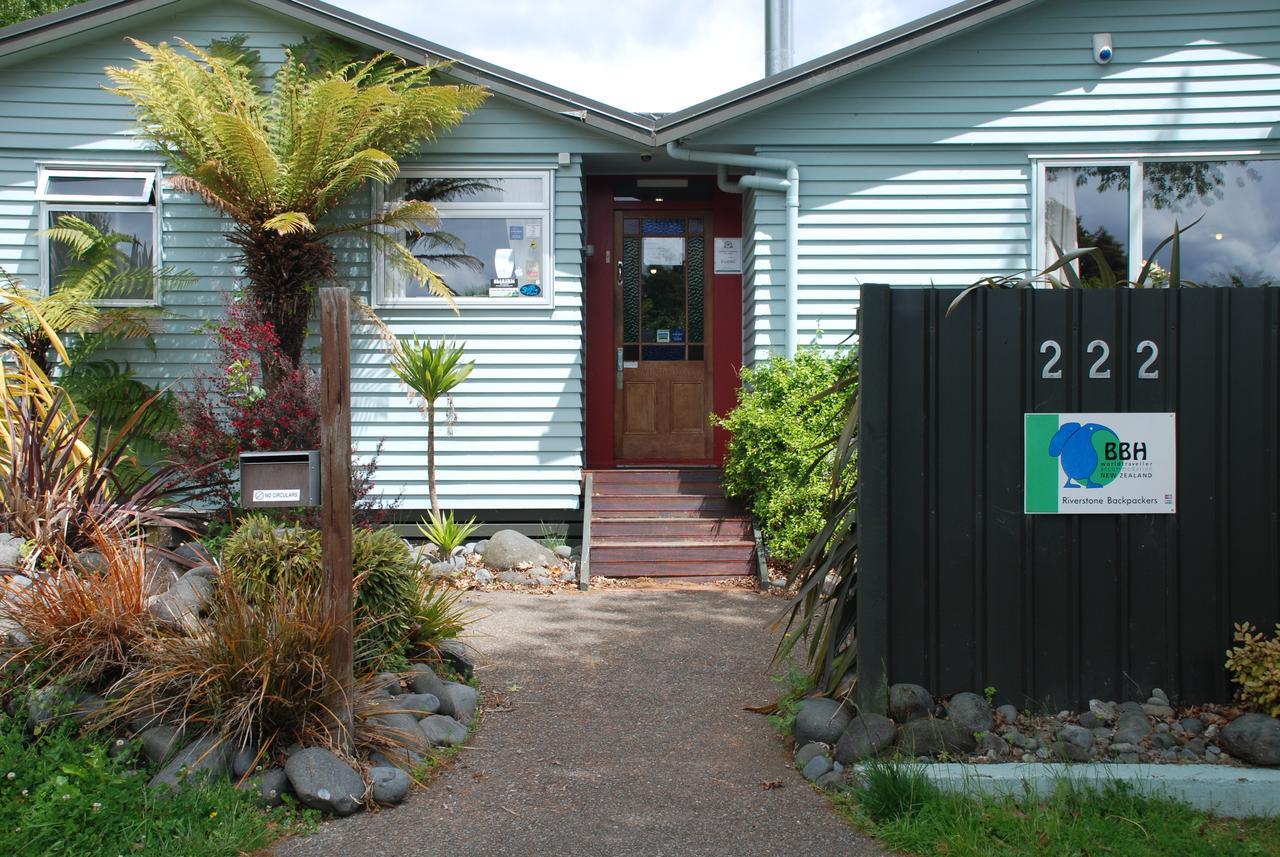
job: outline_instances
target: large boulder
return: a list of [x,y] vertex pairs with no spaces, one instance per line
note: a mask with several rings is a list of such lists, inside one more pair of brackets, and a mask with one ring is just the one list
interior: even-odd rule
[[303,749],[289,757],[285,764],[285,773],[300,802],[307,806],[340,816],[348,816],[360,810],[365,790],[365,783],[358,773],[338,756],[323,748],[313,747]]
[[487,566],[500,569],[508,569],[523,563],[553,567],[559,563],[553,552],[534,540],[514,530],[500,530],[489,539],[483,554],[484,561]]
[[1236,758],[1256,765],[1271,766],[1280,765],[1280,720],[1260,713],[1249,713],[1241,716],[1230,722],[1220,733],[1219,742],[1226,751]]
[[841,702],[825,697],[811,697],[801,701],[793,729],[793,738],[798,746],[813,742],[819,742],[831,745],[836,744],[849,724],[852,716],[850,708]]
[[893,744],[896,736],[896,726],[889,718],[873,713],[867,713],[852,718],[835,746],[834,753],[835,760],[845,765],[878,755]]
[[888,698],[889,715],[896,723],[902,723],[931,716],[934,709],[934,700],[932,694],[925,688],[917,684],[901,683],[890,686]]
[[152,787],[166,786],[175,791],[185,783],[207,778],[212,779],[228,777],[231,751],[227,744],[212,737],[203,737],[184,747],[173,756],[170,760],[149,782]]
[[431,715],[420,721],[419,726],[424,736],[429,743],[435,746],[457,746],[465,742],[467,734],[467,727],[447,715]]
[[954,695],[946,703],[947,716],[953,722],[970,733],[982,733],[991,732],[994,728],[994,718],[990,703],[983,696],[970,692],[962,692]]
[[439,701],[438,708],[439,713],[449,715],[465,725],[471,723],[474,717],[478,702],[478,692],[474,687],[456,682],[444,682],[436,695]]
[[946,753],[953,755],[969,754],[976,749],[977,743],[972,730],[968,730],[952,721],[932,718],[912,720],[898,727],[895,745],[905,756],[936,756]]

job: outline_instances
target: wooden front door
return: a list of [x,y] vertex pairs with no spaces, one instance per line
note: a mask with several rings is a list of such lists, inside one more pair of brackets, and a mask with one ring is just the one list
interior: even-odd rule
[[712,291],[708,274],[709,217],[706,213],[679,211],[665,213],[622,211],[615,216],[615,396],[614,442],[616,459],[623,462],[682,462],[712,459],[712,429],[709,418],[713,410],[711,329]]

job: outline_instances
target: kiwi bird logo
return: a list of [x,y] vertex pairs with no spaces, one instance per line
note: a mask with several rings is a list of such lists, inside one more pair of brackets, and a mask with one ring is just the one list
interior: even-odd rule
[[1108,460],[1105,454],[1106,444],[1118,444],[1119,438],[1112,429],[1097,423],[1083,424],[1070,422],[1062,425],[1050,441],[1048,455],[1059,458],[1061,469],[1066,475],[1065,488],[1101,488],[1113,481],[1120,471],[1117,462]]

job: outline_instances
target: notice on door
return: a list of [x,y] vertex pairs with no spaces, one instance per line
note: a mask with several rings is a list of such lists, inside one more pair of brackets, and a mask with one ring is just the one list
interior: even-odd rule
[[1054,413],[1024,415],[1024,510],[1026,514],[1172,514],[1176,512],[1176,415],[1172,413]]
[[684,239],[680,237],[644,237],[643,242],[643,250],[642,257],[644,266],[679,266],[684,264]]
[[741,247],[743,240],[739,237],[730,237],[726,238],[716,237],[714,241],[714,274],[741,274],[742,270]]

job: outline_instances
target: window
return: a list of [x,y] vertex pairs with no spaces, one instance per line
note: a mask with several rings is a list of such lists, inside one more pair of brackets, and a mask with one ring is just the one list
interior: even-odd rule
[[[1117,276],[1133,280],[1154,252],[1156,263],[1148,282],[1158,285],[1167,283],[1172,247],[1156,248],[1178,228],[1200,221],[1180,236],[1181,279],[1206,286],[1249,286],[1280,285],[1280,158],[1223,159],[1154,159],[1084,163],[1043,163],[1040,182],[1041,216],[1038,222],[1038,269],[1082,246],[1098,247]],[[1096,261],[1087,257],[1071,264],[1086,284],[1099,275]]]
[[[57,226],[62,218],[70,216],[88,222],[104,234],[116,236],[119,253],[119,272],[155,271],[159,264],[158,169],[115,166],[79,165],[42,165],[38,168],[36,197],[41,203],[41,222],[44,229]],[[55,290],[75,260],[66,245],[51,241],[46,236],[41,238],[42,278],[46,290]],[[122,287],[98,302],[107,305],[150,305],[158,302],[156,277],[142,276],[122,279]]]
[[[551,302],[553,283],[550,201],[551,174],[546,171],[407,171],[384,192],[385,205],[406,201],[427,201],[435,206],[441,218],[437,229],[427,232],[405,231],[399,236],[418,259],[436,272],[461,303],[471,303],[545,306]],[[383,306],[441,303],[425,286],[384,264],[379,266],[378,302]]]

